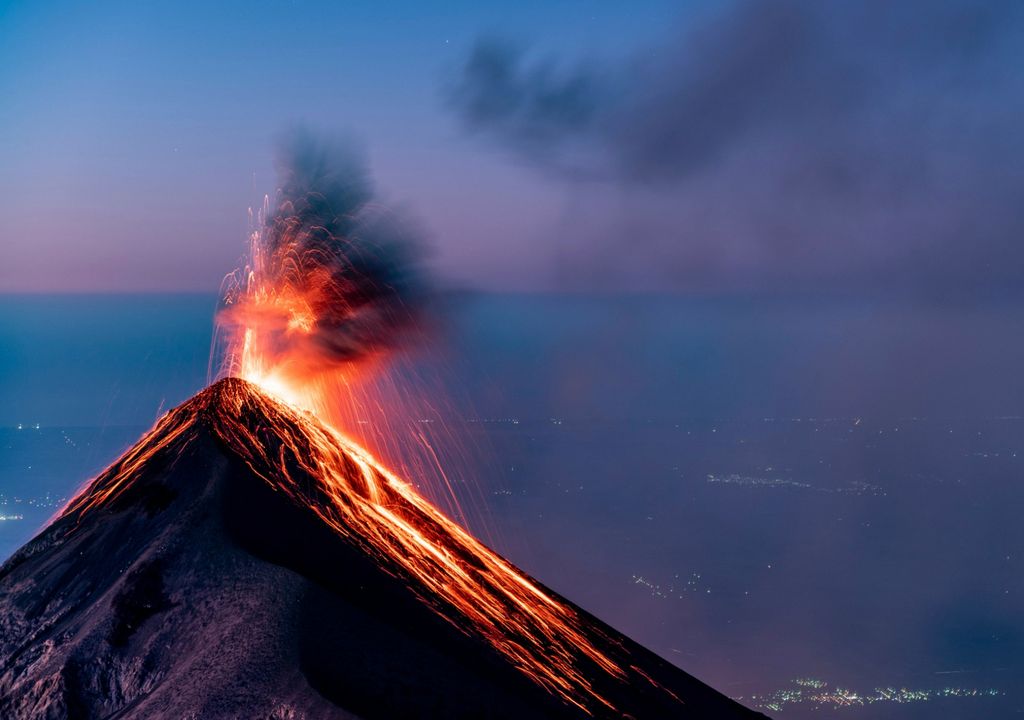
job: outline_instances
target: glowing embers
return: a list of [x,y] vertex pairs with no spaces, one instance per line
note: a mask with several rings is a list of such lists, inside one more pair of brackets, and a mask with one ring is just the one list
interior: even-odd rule
[[153,473],[149,463],[163,464],[176,458],[197,438],[213,436],[231,456],[238,458],[261,480],[371,556],[383,571],[401,579],[429,607],[462,632],[480,638],[541,687],[584,712],[604,717],[620,715],[614,704],[618,686],[635,685],[661,696],[664,707],[682,702],[637,664],[630,652],[572,606],[549,593],[438,510],[403,479],[381,465],[368,451],[312,414],[278,401],[248,381],[231,378],[222,380],[163,417],[141,441],[68,506],[66,513],[78,515],[109,507],[133,486],[134,480]]
[[216,359],[222,375],[244,377],[291,401],[309,399],[305,388],[323,376],[361,370],[402,343],[408,330],[415,328],[422,305],[423,286],[415,259],[419,246],[405,224],[376,205],[364,170],[354,159],[353,149],[324,143],[298,132],[283,146],[280,167],[280,191],[272,208],[268,198],[257,216],[245,267],[227,277],[223,304],[215,319],[224,360]]
[[[213,414],[214,429],[221,439],[244,458],[251,469],[274,487],[287,493],[295,502],[309,508],[338,533],[368,550],[386,567],[405,577],[424,601],[459,628],[482,637],[534,681],[569,702],[589,712],[613,706],[592,688],[588,676],[598,671],[624,680],[625,672],[595,644],[595,639],[584,627],[575,610],[550,596],[505,560],[489,550],[421,497],[410,485],[380,465],[368,452],[330,427],[275,401],[246,384],[236,381],[219,387],[230,388],[228,411]],[[270,423],[253,428],[237,418],[265,417]]]
[[[209,391],[221,395],[211,416],[214,432],[264,480],[316,514],[335,531],[373,554],[388,571],[404,577],[420,598],[459,629],[480,636],[538,684],[589,713],[615,711],[611,703],[591,686],[590,676],[638,679],[598,649],[607,639],[588,629],[573,608],[555,599],[457,525],[347,435],[367,410],[376,408],[388,423],[396,413],[362,380],[373,375],[378,361],[403,342],[409,330],[417,325],[420,289],[411,255],[412,245],[397,223],[381,222],[361,172],[337,153],[324,154],[308,137],[298,136],[284,159],[280,196],[272,212],[267,202],[259,215],[246,268],[229,277],[223,308],[217,314],[218,341],[223,351],[220,375],[243,378],[263,389],[239,381],[221,382]],[[260,418],[248,425],[243,418]]]

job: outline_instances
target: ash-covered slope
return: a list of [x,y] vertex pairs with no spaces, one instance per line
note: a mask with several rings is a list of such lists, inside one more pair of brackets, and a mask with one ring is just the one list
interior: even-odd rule
[[447,522],[373,461],[316,421],[279,404],[243,380],[221,381],[170,413],[126,455],[90,485],[59,518],[0,568],[0,717],[11,720],[49,718],[561,718],[605,717],[726,719],[759,717],[669,664],[532,580]]

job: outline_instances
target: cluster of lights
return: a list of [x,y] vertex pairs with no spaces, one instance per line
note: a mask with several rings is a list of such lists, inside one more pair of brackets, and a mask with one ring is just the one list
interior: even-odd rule
[[721,475],[707,474],[706,481],[710,484],[734,485],[749,487],[777,488],[784,487],[811,490],[822,492],[861,495],[867,494],[876,495],[885,495],[884,491],[879,487],[863,481],[854,481],[845,486],[835,487],[817,487],[810,484],[789,479],[749,476],[734,473],[727,475]]
[[745,699],[758,708],[780,713],[787,705],[808,704],[818,707],[858,707],[884,703],[906,704],[946,698],[996,697],[1004,693],[995,689],[985,689],[950,687],[933,690],[888,687],[876,688],[869,692],[860,692],[836,686],[831,688],[825,681],[812,678],[799,678],[794,680],[792,687],[777,690],[766,695],[753,695],[748,698],[735,698],[741,701]]
[[[41,497],[34,497],[24,498],[16,496],[10,496],[0,493],[0,506],[15,505],[26,505],[39,508],[50,508],[63,506],[67,501],[67,497],[57,497],[47,493]],[[8,519],[22,519],[21,516],[16,517],[8,516]]]
[[634,584],[643,586],[649,591],[652,597],[660,599],[683,599],[683,593],[700,593],[711,594],[711,588],[701,584],[701,575],[695,572],[683,581],[677,573],[674,577],[675,582],[663,586],[642,576],[633,575],[632,580]]
[[794,487],[804,489],[809,489],[813,487],[810,484],[781,478],[767,478],[748,476],[742,476],[736,473],[722,476],[711,474],[706,475],[707,482],[711,484],[726,484],[756,487]]

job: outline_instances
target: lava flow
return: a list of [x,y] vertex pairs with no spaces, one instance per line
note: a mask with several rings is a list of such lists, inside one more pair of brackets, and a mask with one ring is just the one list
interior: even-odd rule
[[[339,429],[359,413],[361,404],[376,403],[359,383],[415,322],[415,284],[407,262],[408,243],[393,235],[382,236],[374,223],[365,221],[370,193],[350,179],[357,173],[341,173],[300,138],[285,169],[281,200],[272,213],[266,205],[260,215],[261,226],[252,234],[249,264],[229,288],[217,323],[225,341],[223,374],[244,378],[294,409],[263,399],[268,417],[287,413],[307,431],[271,452],[242,425],[221,417],[217,430],[227,442],[263,455],[247,458],[254,469],[282,466],[271,453],[289,454],[319,485],[324,502],[311,508],[338,533],[367,548],[410,581],[428,604],[457,626],[483,638],[537,683],[588,712],[613,709],[609,701],[593,690],[581,657],[600,671],[625,680],[627,674],[582,632],[575,612],[549,594],[443,514],[424,497]],[[337,395],[347,396],[340,406],[351,409],[348,417],[338,417]],[[321,423],[302,422],[298,410],[312,413]],[[293,485],[283,484],[299,501],[303,497]]]
[[[276,206],[265,203],[246,268],[232,277],[217,317],[216,382],[162,417],[153,429],[80,493],[48,527],[0,567],[0,715],[22,720],[39,717],[475,717],[624,718],[737,718],[758,717],[541,585],[453,521],[417,489],[430,486],[430,471],[388,469],[377,457],[394,459],[406,408],[393,408],[386,383],[373,382],[419,327],[420,287],[408,261],[412,250],[395,223],[383,222],[359,178],[300,139],[293,149]],[[440,466],[442,458],[419,429],[407,438]],[[378,429],[366,433],[365,416],[384,418]]]
[[[359,384],[415,324],[415,283],[402,259],[407,247],[367,220],[369,192],[299,142],[285,171],[280,201],[273,212],[265,205],[259,229],[252,234],[249,264],[231,283],[217,321],[224,355],[222,374],[247,381],[218,385],[220,411],[209,421],[219,439],[241,456],[255,473],[301,506],[307,506],[340,535],[371,553],[387,571],[403,579],[431,608],[462,631],[483,639],[537,684],[591,715],[617,714],[612,699],[596,686],[634,682],[656,692],[669,693],[613,649],[616,644],[590,627],[573,607],[557,598],[469,534],[355,441],[346,423],[359,414],[361,403],[380,403]],[[117,496],[148,457],[129,454],[99,489],[70,509],[80,513]],[[175,412],[154,429],[148,455],[172,444],[192,423]],[[253,427],[240,419],[255,407],[256,415],[270,420],[272,428]],[[339,405],[353,410],[350,415],[331,413]],[[300,468],[301,482],[290,468]]]

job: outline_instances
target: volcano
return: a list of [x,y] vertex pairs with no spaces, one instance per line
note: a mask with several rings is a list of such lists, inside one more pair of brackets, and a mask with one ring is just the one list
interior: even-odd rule
[[220,380],[168,414],[126,454],[95,480],[46,528],[0,567],[0,718],[84,718],[366,718],[716,718],[762,718],[683,672],[551,591],[476,541],[340,433],[242,379]]

